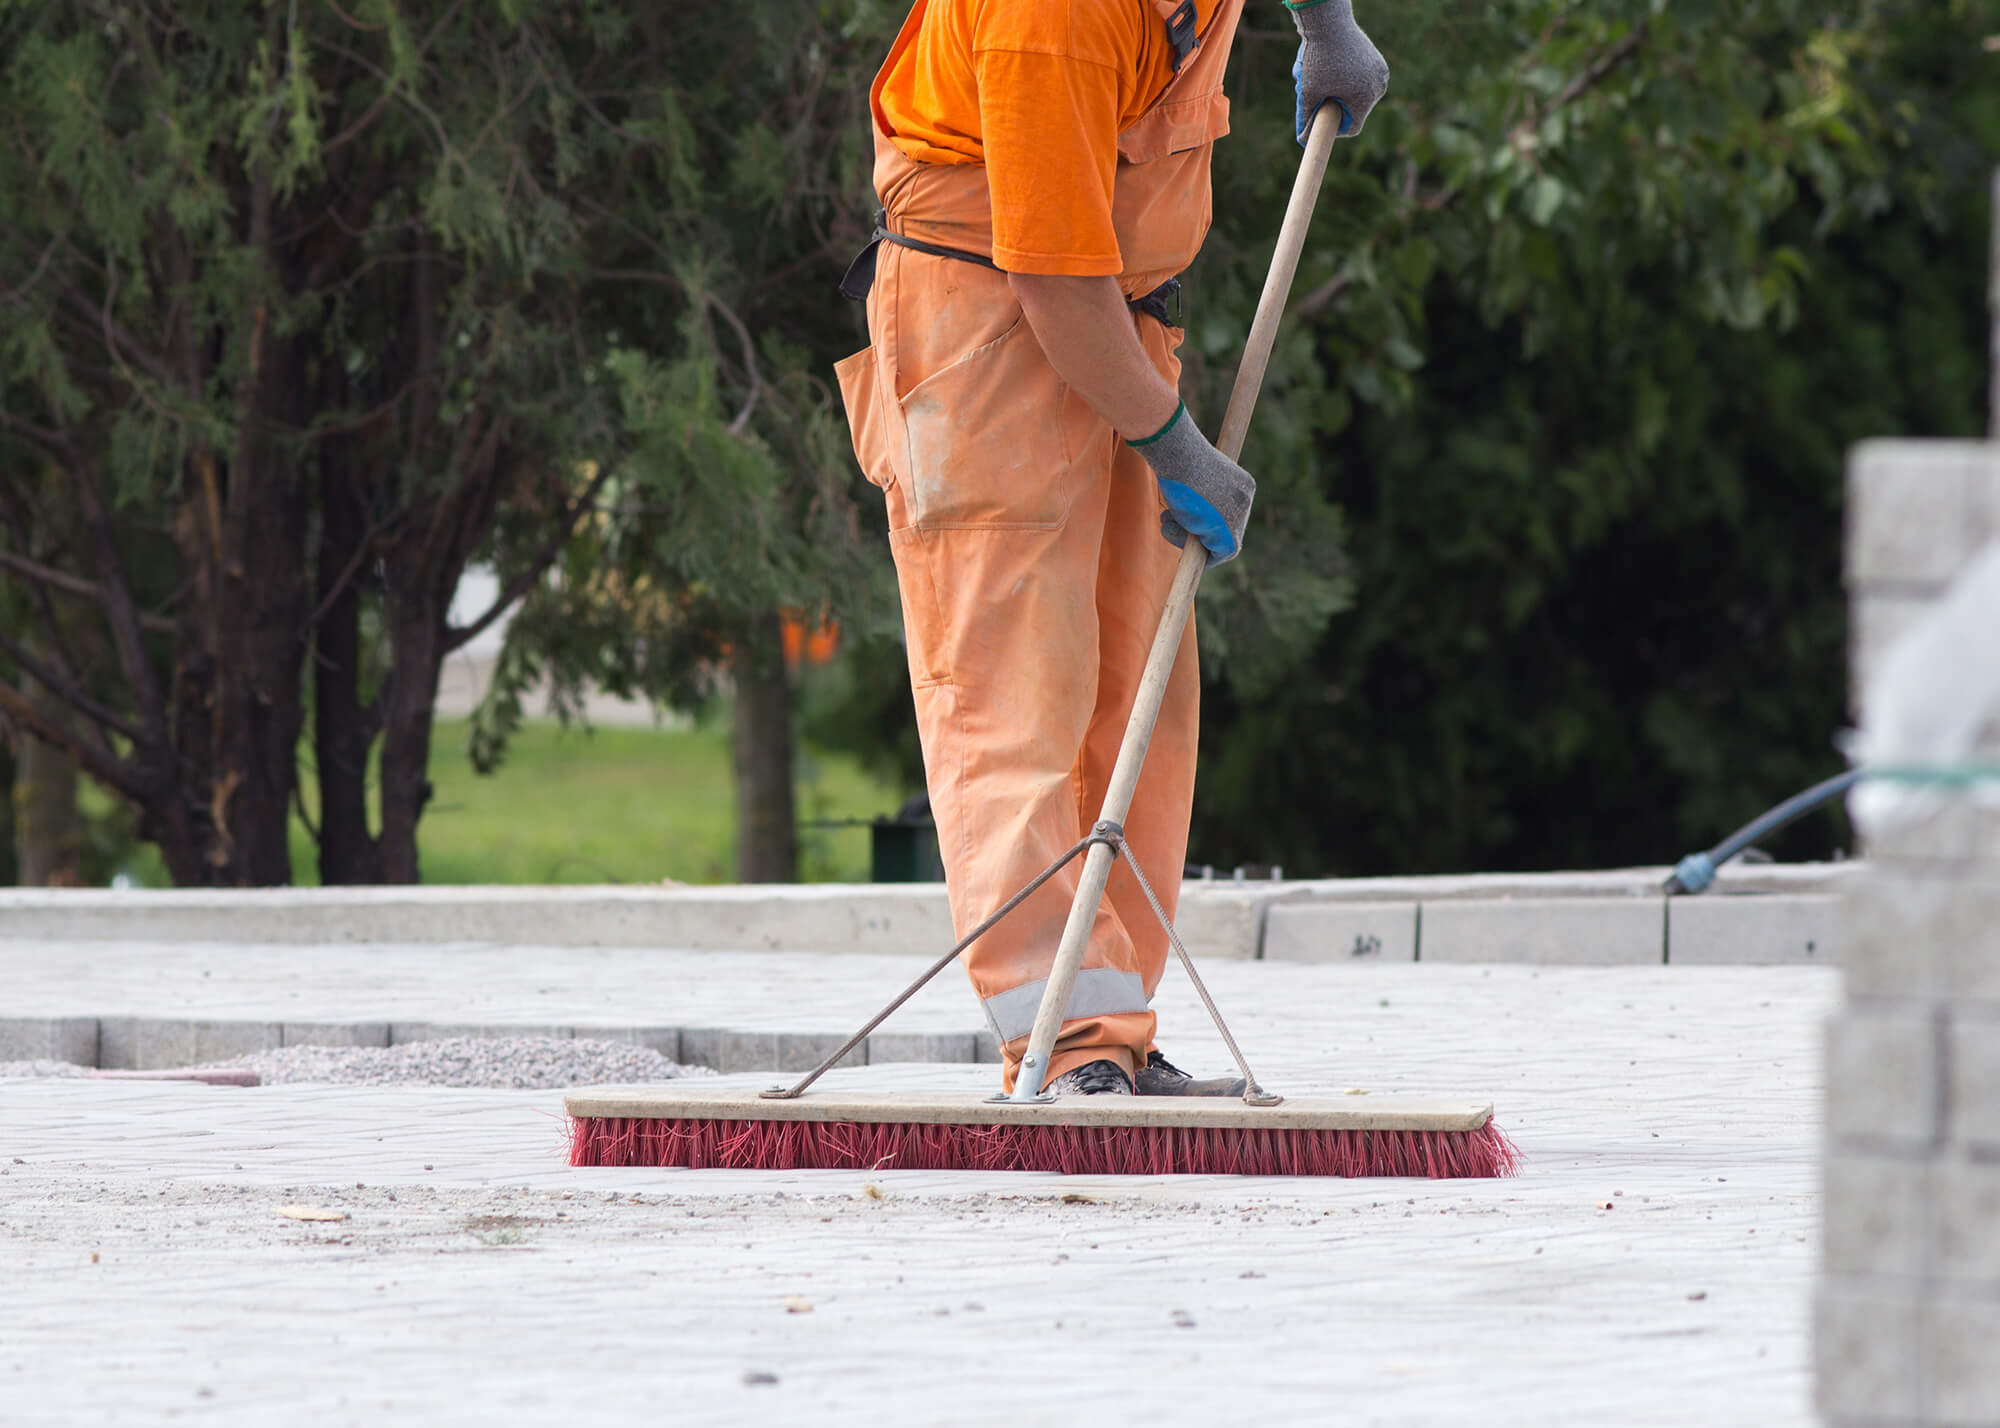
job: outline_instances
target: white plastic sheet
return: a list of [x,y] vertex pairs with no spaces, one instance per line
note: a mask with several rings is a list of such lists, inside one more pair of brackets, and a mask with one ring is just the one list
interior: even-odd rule
[[[1944,597],[1892,646],[1862,693],[1863,726],[1849,748],[1850,756],[1865,768],[1947,769],[1968,763],[1981,732],[2000,711],[2000,539],[1988,544],[1969,564]],[[1863,834],[1881,834],[1929,815],[1948,797],[1969,797],[2000,805],[2000,782],[1989,781],[1956,790],[1910,780],[1864,778],[1848,795],[1850,813]]]

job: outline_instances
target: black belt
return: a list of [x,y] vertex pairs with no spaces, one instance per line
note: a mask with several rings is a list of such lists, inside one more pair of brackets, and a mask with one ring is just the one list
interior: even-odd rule
[[[934,256],[971,263],[996,271],[1002,271],[991,258],[976,252],[929,243],[892,232],[886,228],[886,210],[878,210],[876,226],[869,242],[851,263],[839,286],[842,296],[854,301],[865,301],[874,283],[880,243],[886,242]],[[1166,327],[1180,328],[1182,283],[1176,276],[1149,292],[1126,303],[1129,309],[1153,318]]]

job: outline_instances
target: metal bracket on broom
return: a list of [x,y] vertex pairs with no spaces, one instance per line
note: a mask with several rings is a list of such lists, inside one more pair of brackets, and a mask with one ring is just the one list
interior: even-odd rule
[[[1093,829],[954,946],[829,1057],[794,1085],[761,1092],[766,1099],[790,1099],[800,1095],[974,942],[1078,856],[1085,855],[1085,865],[1016,1082],[1012,1102],[1041,1102],[1050,1060],[1114,860],[1122,853],[1247,1082],[1244,1101],[1255,1106],[1275,1105],[1282,1099],[1262,1091],[1125,839],[1123,826],[1206,560],[1200,543],[1189,539],[1174,576],[1098,820]],[[1233,460],[1240,455],[1337,130],[1331,123],[1313,124],[1216,445]]]

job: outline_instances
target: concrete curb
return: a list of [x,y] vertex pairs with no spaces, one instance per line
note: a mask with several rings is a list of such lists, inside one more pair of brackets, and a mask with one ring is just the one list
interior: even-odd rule
[[[691,950],[937,955],[956,940],[942,884],[820,886],[614,887],[428,886],[381,888],[132,891],[29,889],[0,890],[0,935],[11,941],[233,942],[282,945],[368,943],[655,947]],[[1564,961],[1634,961],[1634,933],[1617,936],[1617,951],[1592,952],[1591,926],[1634,916],[1603,911],[1604,900],[1647,901],[1664,924],[1659,889],[1667,868],[1596,872],[1250,883],[1183,883],[1177,928],[1191,952],[1200,958],[1326,960],[1356,935],[1390,960],[1448,955],[1463,960],[1532,960],[1538,937],[1565,948]],[[1692,909],[1745,896],[1829,897],[1855,877],[1859,863],[1727,869],[1711,893],[1683,904]],[[1759,949],[1721,935],[1695,911],[1705,960],[1809,960]],[[1466,931],[1422,950],[1423,908],[1450,904],[1442,924]],[[1415,928],[1400,932],[1400,909],[1414,908]],[[1545,907],[1540,919],[1519,910],[1525,903]]]
[[[278,1047],[305,1044],[380,1048],[447,1037],[545,1036],[605,1040],[648,1046],[683,1064],[707,1066],[723,1073],[754,1072],[801,1073],[816,1065],[846,1040],[842,1033],[747,1031],[710,1027],[357,1022],[278,1023],[255,1019],[199,1019],[123,1015],[113,1017],[0,1018],[0,1061],[53,1060],[99,1069],[158,1070],[219,1062]],[[843,1067],[896,1063],[998,1063],[1000,1049],[989,1031],[945,1033],[877,1033],[840,1063]]]

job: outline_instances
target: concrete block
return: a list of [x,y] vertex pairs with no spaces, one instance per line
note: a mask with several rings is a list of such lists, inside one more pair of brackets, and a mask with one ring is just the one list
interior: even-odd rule
[[[813,1068],[847,1039],[842,1033],[811,1034],[731,1030],[715,1028],[685,1028],[681,1039],[685,1064],[707,1066],[725,1074],[757,1072],[803,1073]],[[868,1048],[865,1041],[839,1063],[841,1067],[865,1066]]]
[[100,1019],[99,1062],[103,1068],[146,1070],[174,1068],[222,1061],[282,1045],[282,1025],[276,1022],[219,1021],[121,1016]]
[[905,1062],[936,1063],[972,1063],[978,1060],[978,1033],[894,1033],[876,1032],[867,1039],[866,1060],[871,1065]]
[[1884,1008],[1852,1008],[1828,1021],[1826,1041],[1826,1101],[1829,1133],[1837,1139],[1856,1138],[1911,1147],[1931,1145],[1938,1134],[1939,1074],[1936,1024],[1926,1008],[1919,1004],[1893,1004]]
[[1848,629],[1849,712],[1859,717],[1867,684],[1898,639],[1935,603],[1934,595],[1871,591],[1857,594],[1851,601]]
[[1976,1016],[1962,1010],[1951,1015],[1949,1031],[1949,1135],[1956,1142],[2000,1149],[2000,1018]]
[[1410,962],[1416,959],[1418,948],[1418,904],[1413,901],[1377,902],[1342,902],[1275,903],[1267,912],[1262,956],[1267,960],[1317,963],[1338,962]]
[[1942,1278],[2000,1285],[2000,1163],[1948,1160],[1937,1163],[1932,1171],[1935,1236],[1934,1270]]
[[1421,909],[1419,959],[1426,962],[1524,962],[1574,964],[1659,964],[1663,959],[1665,900],[1659,896],[1426,902]]
[[1667,899],[1667,961],[1671,964],[1806,964],[1834,962],[1841,921],[1841,898],[1831,895],[1709,895]]
[[1903,869],[1871,866],[1870,873],[1845,896],[1840,915],[1846,927],[1839,952],[1848,996],[1865,999],[1921,998],[1933,995],[1941,982],[1942,944],[1951,936],[1954,884]]
[[571,1029],[575,1039],[608,1041],[645,1047],[655,1051],[678,1063],[683,1063],[682,1028],[653,1026],[641,1027],[594,1027],[578,1026]]
[[1824,1164],[1823,1268],[1829,1274],[1921,1276],[1927,1265],[1931,1170],[1929,1162],[1888,1157],[1830,1154]]
[[975,1063],[1000,1065],[1004,1059],[999,1041],[992,1031],[983,1029],[975,1033]]
[[1975,497],[1974,475],[1985,458],[1981,442],[1928,440],[1873,440],[1860,443],[1850,453],[1847,472],[1847,579],[1851,587],[1886,585],[1938,586],[1952,580],[1978,545],[1980,504]]
[[2000,538],[2000,442],[1989,441],[1975,444],[1968,454],[1967,461],[1973,511],[1974,541],[1979,542]]
[[1815,1312],[1816,1403],[1821,1414],[1831,1420],[1858,1418],[1912,1419],[1918,1410],[1918,1309],[1912,1293],[1860,1292],[1837,1281],[1823,1281]]
[[224,941],[278,944],[437,943],[560,946],[669,947],[719,951],[770,950],[938,955],[955,941],[943,884],[875,885],[723,886],[702,888],[437,886],[309,889],[118,891],[87,889],[0,889],[0,924],[11,938],[54,940]]
[[[1175,930],[1194,957],[1206,959],[1248,959],[1257,957],[1267,909],[1277,895],[1282,883],[1191,882],[1182,884],[1175,915]],[[1146,869],[1157,893],[1160,886],[1155,870]],[[945,940],[939,950],[950,947],[951,939]]]
[[94,1017],[29,1017],[25,1018],[0,1018],[0,1061],[50,1060],[90,1067],[99,1065],[99,1019]]
[[390,1044],[390,1025],[385,1022],[287,1022],[282,1025],[282,1046],[305,1045],[384,1048]]
[[1932,1301],[1921,1312],[1922,1369],[1929,1400],[1928,1421],[1951,1428],[1987,1428],[2000,1421],[2000,1303]]
[[1947,996],[1960,1003],[2000,1004],[2000,874],[1963,876],[1957,867],[1900,863],[1878,863],[1846,899],[1842,957],[1848,994],[1854,998]]
[[[1983,805],[1961,796],[1940,795],[1932,812],[1901,825],[1878,832],[1865,840],[1865,853],[1876,864],[1943,862],[1964,864],[2000,862],[2000,808]],[[1949,871],[1959,876],[1978,876],[1982,869],[1960,867]]]
[[390,1027],[390,1045],[416,1041],[455,1038],[541,1038],[570,1039],[575,1035],[573,1027],[543,1024],[417,1022],[413,1023],[392,1023]]

